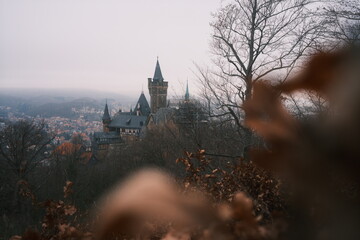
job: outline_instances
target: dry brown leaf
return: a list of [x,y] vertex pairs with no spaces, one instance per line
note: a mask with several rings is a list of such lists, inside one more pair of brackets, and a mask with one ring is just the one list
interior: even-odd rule
[[77,210],[75,206],[71,205],[67,205],[65,206],[64,207],[64,214],[67,215],[71,216],[76,213]]
[[64,193],[64,198],[66,198],[73,192],[72,189],[73,182],[69,181],[66,181],[66,184],[63,189]]
[[297,90],[312,90],[325,95],[328,95],[328,91],[330,86],[334,85],[337,79],[337,74],[339,74],[341,65],[344,61],[344,59],[347,53],[346,51],[338,51],[336,52],[321,52],[313,56],[306,65],[305,68],[298,76],[291,80],[286,82],[278,87],[282,92],[286,93],[290,93]]

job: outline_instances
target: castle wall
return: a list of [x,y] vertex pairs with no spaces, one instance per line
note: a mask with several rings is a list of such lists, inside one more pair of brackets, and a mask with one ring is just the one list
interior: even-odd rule
[[161,108],[166,107],[167,103],[167,96],[168,82],[162,81],[154,81],[153,82],[151,78],[148,78],[148,86],[149,92],[151,99],[150,98],[151,112],[156,113],[160,107]]

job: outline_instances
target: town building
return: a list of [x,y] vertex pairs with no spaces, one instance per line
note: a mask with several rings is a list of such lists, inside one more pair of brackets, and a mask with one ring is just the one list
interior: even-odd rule
[[111,118],[108,112],[107,105],[106,103],[103,119],[104,132],[115,132],[119,136],[125,141],[133,140],[137,140],[142,134],[146,125],[148,117],[150,113],[150,107],[143,92],[142,92],[135,106],[134,111],[130,110],[130,112],[124,112],[120,110]]

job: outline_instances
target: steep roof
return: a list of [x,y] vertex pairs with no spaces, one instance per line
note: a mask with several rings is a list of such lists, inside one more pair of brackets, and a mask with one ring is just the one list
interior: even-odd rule
[[185,100],[188,101],[189,99],[189,95],[188,82],[187,83],[186,87]]
[[104,113],[102,119],[103,120],[111,120],[109,112],[107,102],[105,105]]
[[147,117],[147,116],[128,115],[124,115],[120,114],[115,116],[114,117],[112,121],[109,126],[112,127],[119,128],[136,129],[140,129],[146,125]]
[[135,115],[138,108],[140,111],[140,115],[147,116],[149,115],[151,111],[150,112],[150,107],[148,102],[143,92],[142,92],[137,102],[135,109]]
[[164,79],[162,75],[161,69],[160,66],[158,59],[157,61],[155,71],[153,79],[153,81],[158,81],[162,82]]

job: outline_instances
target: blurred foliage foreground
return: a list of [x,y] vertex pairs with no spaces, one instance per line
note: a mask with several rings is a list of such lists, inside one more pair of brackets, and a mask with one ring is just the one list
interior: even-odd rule
[[[280,85],[272,86],[260,81],[256,82],[252,99],[245,103],[246,124],[265,140],[266,145],[258,149],[251,149],[251,162],[241,159],[220,169],[213,167],[212,160],[207,157],[205,150],[200,150],[196,153],[186,153],[183,158],[177,159],[177,163],[185,166],[186,172],[184,179],[176,179],[158,170],[144,170],[134,175],[103,197],[100,205],[84,220],[68,198],[71,193],[72,182],[67,182],[64,188],[64,200],[37,203],[36,199],[26,187],[26,181],[20,191],[46,210],[41,229],[29,229],[21,236],[14,236],[10,239],[135,239],[329,239],[360,239],[359,169],[360,161],[360,67],[358,48],[331,53],[321,53],[314,56],[294,79]],[[329,108],[320,115],[300,120],[293,118],[282,104],[281,95],[305,90],[319,94],[329,102]]]

